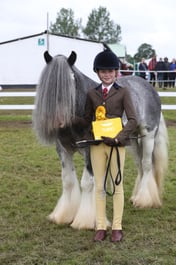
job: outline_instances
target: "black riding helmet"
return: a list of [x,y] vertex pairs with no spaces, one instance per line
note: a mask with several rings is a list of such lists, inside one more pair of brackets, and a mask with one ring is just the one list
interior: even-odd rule
[[96,73],[97,71],[98,70],[109,69],[113,69],[118,70],[119,68],[119,59],[111,50],[107,49],[97,54],[94,60],[93,69]]

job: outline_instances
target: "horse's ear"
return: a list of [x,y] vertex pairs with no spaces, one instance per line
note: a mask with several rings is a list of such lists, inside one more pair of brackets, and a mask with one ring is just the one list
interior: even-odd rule
[[53,57],[50,55],[48,51],[45,51],[44,54],[44,58],[47,64],[52,61]]
[[67,60],[70,66],[74,65],[75,62],[77,58],[77,55],[73,50]]

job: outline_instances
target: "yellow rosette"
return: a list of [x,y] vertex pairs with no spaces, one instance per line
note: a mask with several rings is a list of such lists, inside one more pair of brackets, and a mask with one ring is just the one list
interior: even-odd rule
[[98,106],[95,113],[96,119],[97,120],[106,120],[107,119],[106,116],[106,110],[104,106]]

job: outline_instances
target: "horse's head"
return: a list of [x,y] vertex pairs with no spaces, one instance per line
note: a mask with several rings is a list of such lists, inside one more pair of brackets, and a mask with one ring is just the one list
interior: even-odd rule
[[75,115],[82,116],[84,112],[84,108],[86,97],[87,92],[89,88],[95,87],[98,84],[86,76],[80,71],[76,68],[75,64],[77,56],[73,50],[67,59],[67,57],[63,55],[57,55],[52,57],[47,50],[44,54],[44,58],[46,62],[46,64],[42,72],[39,82],[37,90],[37,94],[35,102],[34,121],[36,129],[42,138],[43,138],[47,141],[53,140],[57,131],[61,128],[66,128],[72,126],[72,121]]
[[68,58],[63,55],[57,55],[53,57],[50,55],[48,51],[44,51],[44,57],[46,64],[41,74],[39,82],[37,89],[37,95],[35,101],[35,109],[33,117],[34,126],[40,137],[47,141],[53,141],[55,138],[55,134],[60,128],[64,128],[69,127],[72,123],[72,119],[75,115],[76,105],[76,84],[74,76],[75,76],[73,69],[76,58],[77,57],[75,52],[71,52],[70,56]]

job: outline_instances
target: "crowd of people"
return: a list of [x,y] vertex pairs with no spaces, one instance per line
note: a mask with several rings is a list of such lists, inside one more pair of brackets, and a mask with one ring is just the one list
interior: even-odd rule
[[[167,89],[168,88],[173,88],[175,87],[176,77],[176,60],[174,57],[170,63],[167,57],[163,58],[159,58],[158,62],[157,59],[156,55],[154,55],[151,59],[148,64],[145,62],[145,58],[142,58],[141,61],[138,66],[139,76],[145,79],[149,79],[150,83],[155,87],[157,81],[158,83],[159,88]],[[147,74],[148,72],[148,76]]]

